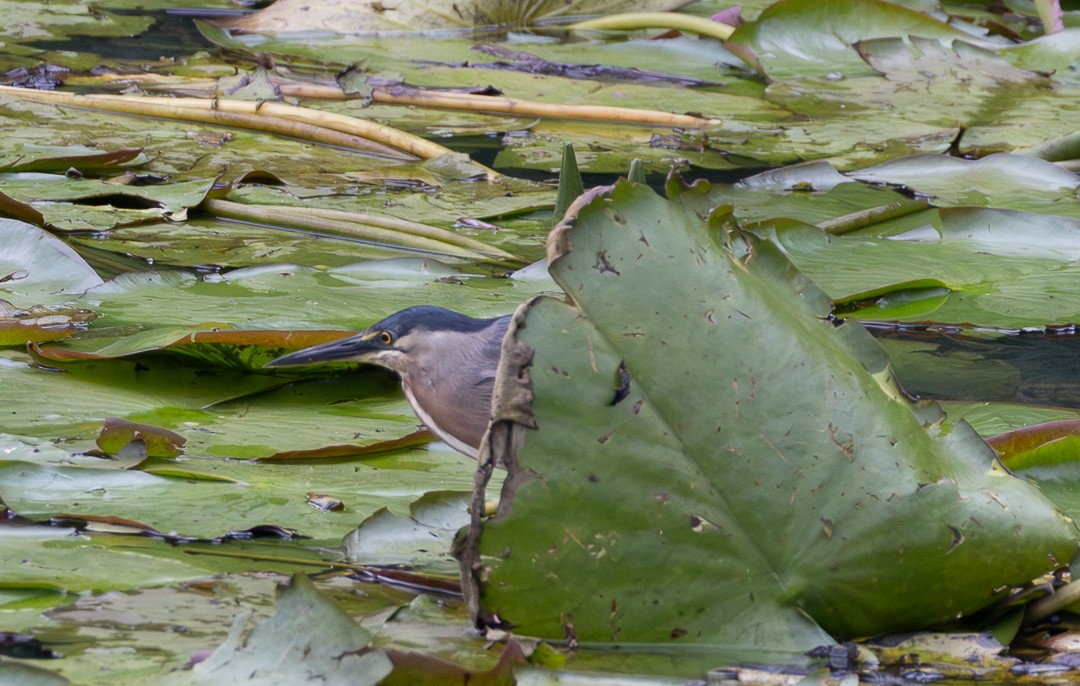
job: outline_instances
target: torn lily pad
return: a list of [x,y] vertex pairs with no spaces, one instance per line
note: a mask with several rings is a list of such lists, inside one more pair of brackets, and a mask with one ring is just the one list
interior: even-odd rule
[[[937,406],[912,406],[893,381],[880,346],[860,327],[829,322],[829,301],[773,244],[742,233],[721,209],[706,220],[690,209],[706,190],[669,184],[669,200],[642,186],[619,181],[608,194],[578,204],[572,223],[564,223],[549,239],[549,266],[568,298],[539,297],[520,308],[504,345],[495,416],[479,469],[489,471],[493,458],[508,466],[498,513],[487,523],[475,516],[463,560],[467,597],[479,621],[536,636],[620,643],[689,643],[798,652],[837,639],[914,629],[947,623],[985,608],[1011,585],[1024,583],[1071,559],[1077,548],[1076,528],[1035,488],[995,467],[994,454],[965,423],[943,430]],[[620,368],[628,374],[624,396],[613,403]]]

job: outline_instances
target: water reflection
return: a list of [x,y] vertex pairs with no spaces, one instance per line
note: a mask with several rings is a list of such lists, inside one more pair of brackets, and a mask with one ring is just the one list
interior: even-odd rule
[[868,322],[867,327],[885,348],[893,362],[897,376],[905,390],[920,397],[944,400],[999,401],[1080,408],[1080,335],[1072,329],[1020,333],[957,329],[944,330]]

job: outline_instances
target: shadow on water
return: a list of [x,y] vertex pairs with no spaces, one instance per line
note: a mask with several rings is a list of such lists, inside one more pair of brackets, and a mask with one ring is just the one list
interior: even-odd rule
[[909,393],[924,398],[948,400],[1014,402],[1041,405],[1080,408],[1080,335],[1073,331],[1062,333],[1051,331],[1017,333],[941,330],[868,323],[867,327],[883,346],[891,358],[900,383]]
[[96,55],[104,60],[148,61],[155,62],[163,58],[182,58],[200,50],[216,50],[216,48],[202,37],[190,16],[183,16],[165,12],[134,11],[113,11],[118,15],[148,16],[153,18],[153,23],[148,30],[140,34],[124,37],[120,36],[103,39],[99,37],[73,35],[63,40],[39,41],[27,44],[37,49],[47,51],[74,51]]

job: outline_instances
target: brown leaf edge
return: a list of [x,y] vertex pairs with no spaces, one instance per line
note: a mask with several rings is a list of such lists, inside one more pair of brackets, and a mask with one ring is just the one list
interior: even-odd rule
[[[479,448],[473,494],[470,507],[471,519],[467,532],[455,540],[452,553],[459,561],[462,589],[465,605],[475,625],[480,628],[503,628],[503,622],[496,616],[486,616],[480,605],[480,588],[488,573],[481,559],[480,548],[484,519],[486,489],[496,466],[505,466],[507,473],[500,492],[499,506],[492,518],[497,520],[508,516],[512,510],[514,495],[519,487],[537,475],[518,464],[517,458],[527,430],[539,428],[532,413],[533,391],[529,370],[532,364],[535,350],[529,345],[518,339],[518,332],[526,328],[526,316],[535,301],[550,297],[541,295],[531,298],[516,309],[502,343],[499,365],[492,400],[492,420]],[[569,234],[582,209],[613,190],[615,186],[599,186],[589,189],[573,201],[561,221],[548,235],[546,252],[548,266],[572,251]]]
[[525,327],[525,318],[534,297],[516,309],[502,344],[500,361],[492,399],[492,421],[479,449],[470,510],[471,516],[470,526],[464,536],[455,540],[452,553],[460,562],[462,590],[466,607],[474,623],[481,627],[499,625],[497,617],[481,617],[480,586],[486,574],[480,555],[480,543],[484,520],[486,488],[497,465],[507,468],[507,475],[502,487],[496,518],[507,516],[512,506],[513,494],[523,481],[532,478],[531,474],[524,474],[516,459],[527,429],[537,428],[532,412],[533,392],[529,369],[532,365],[534,348],[517,339],[517,332]]

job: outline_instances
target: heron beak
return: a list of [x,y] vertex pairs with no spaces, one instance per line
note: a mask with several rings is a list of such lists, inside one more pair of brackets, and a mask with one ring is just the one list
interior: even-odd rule
[[348,361],[361,362],[367,361],[371,355],[385,348],[378,343],[375,333],[370,332],[363,332],[353,336],[299,350],[275,359],[265,364],[264,367],[279,367],[304,365],[340,361]]

